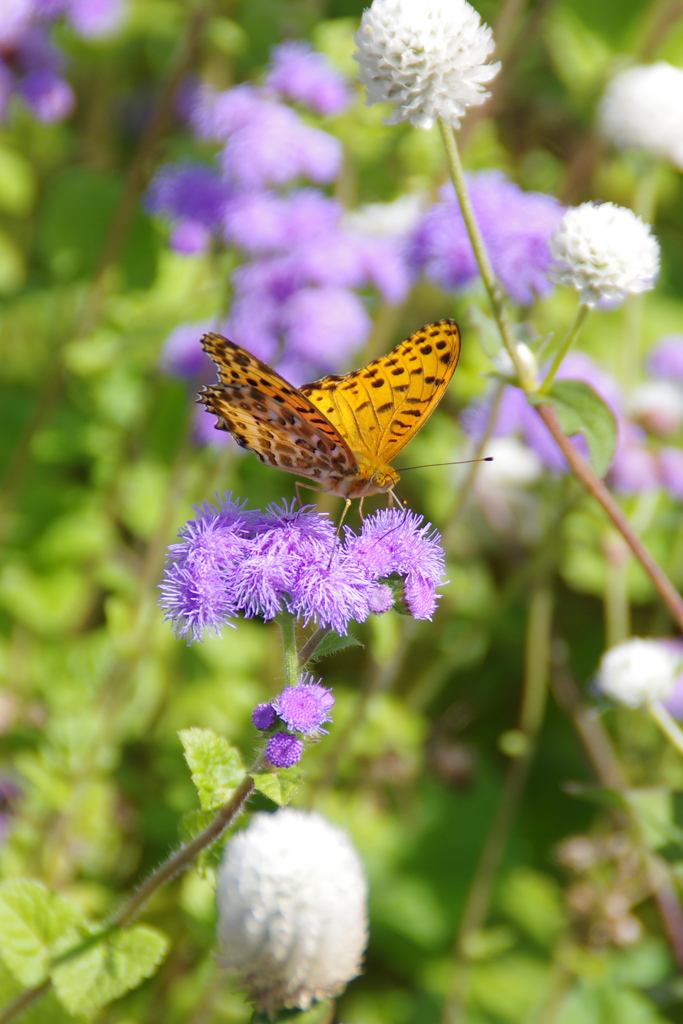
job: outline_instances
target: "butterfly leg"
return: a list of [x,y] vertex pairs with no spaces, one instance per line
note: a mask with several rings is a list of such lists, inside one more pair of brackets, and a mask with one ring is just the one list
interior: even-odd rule
[[361,523],[364,523],[363,508],[364,497],[359,498],[359,504],[358,511]]
[[316,493],[327,493],[322,489],[306,484],[298,480],[295,483],[295,490],[296,496],[300,509],[304,504],[301,497],[300,488],[307,489]]

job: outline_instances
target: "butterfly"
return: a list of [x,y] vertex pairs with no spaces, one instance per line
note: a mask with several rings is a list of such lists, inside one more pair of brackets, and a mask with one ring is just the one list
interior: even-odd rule
[[393,490],[401,477],[389,463],[422,426],[441,400],[458,362],[461,338],[456,321],[445,319],[423,326],[387,355],[345,375],[331,375],[297,389],[261,360],[216,332],[203,335],[200,343],[218,367],[219,383],[203,387],[197,400],[217,417],[216,429],[228,431],[239,445],[254,452],[264,463],[314,481],[313,489],[330,492],[346,499],[345,514],[352,499]]

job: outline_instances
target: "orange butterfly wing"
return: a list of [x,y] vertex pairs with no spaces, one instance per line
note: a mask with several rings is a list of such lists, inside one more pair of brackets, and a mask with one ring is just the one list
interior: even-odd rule
[[424,424],[442,398],[456,368],[460,353],[460,334],[456,321],[446,319],[425,326],[401,343],[388,355],[373,361],[363,368],[342,376],[329,376],[311,384],[303,385],[300,390],[326,418],[346,442],[351,450],[368,456],[377,464],[388,464]]
[[230,432],[239,445],[253,451],[265,464],[318,481],[324,489],[335,491],[341,481],[355,475],[358,469],[355,457],[336,429],[300,391],[292,386],[261,360],[217,333],[208,333],[201,338],[202,347],[217,365],[220,379],[217,384],[203,387],[198,398],[217,418],[216,428]]

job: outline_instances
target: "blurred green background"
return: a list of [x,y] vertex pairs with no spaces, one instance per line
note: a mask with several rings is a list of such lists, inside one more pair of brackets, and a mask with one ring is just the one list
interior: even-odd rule
[[[157,165],[198,151],[181,121],[171,113],[150,141],[148,117],[179,61],[221,89],[260,76],[274,44],[288,37],[308,39],[352,76],[352,37],[364,6],[351,0],[250,0],[198,5],[172,0],[132,0],[122,31],[98,43],[56,27],[78,103],[72,118],[47,126],[17,107],[0,130],[0,526],[4,547],[0,572],[0,774],[6,789],[2,876],[36,878],[76,902],[94,919],[103,917],[178,844],[181,818],[197,804],[176,731],[196,725],[216,729],[250,756],[255,744],[250,711],[283,685],[276,628],[252,620],[190,649],[173,637],[155,602],[166,550],[197,503],[227,489],[257,507],[293,493],[293,480],[227,448],[202,447],[191,439],[192,394],[157,368],[162,341],[177,324],[211,317],[223,307],[234,254],[226,250],[185,258],[168,249],[166,225],[143,212],[140,196]],[[338,698],[332,734],[305,756],[306,780],[294,803],[315,807],[350,831],[367,865],[371,894],[371,937],[365,971],[340,1001],[337,1020],[352,1024],[437,1024],[455,982],[468,989],[466,1024],[651,1024],[683,1021],[683,988],[648,875],[653,850],[663,858],[672,894],[682,870],[675,792],[683,780],[681,761],[637,712],[586,713],[590,680],[606,643],[605,610],[615,587],[627,587],[634,633],[671,633],[671,624],[637,566],[611,554],[618,539],[572,479],[544,477],[532,491],[536,536],[495,530],[472,499],[459,505],[457,471],[431,468],[404,479],[403,494],[447,539],[449,581],[433,624],[388,614],[356,628],[363,646],[323,662],[320,673]],[[594,132],[595,106],[609,77],[628,62],[661,59],[683,66],[683,4],[621,0],[545,0],[501,4],[492,0],[478,7],[498,37],[504,66],[489,107],[469,114],[462,137],[468,169],[500,168],[526,189],[551,192],[569,203],[598,198],[633,206],[643,169],[637,157],[609,152]],[[171,938],[171,951],[155,976],[95,1017],[106,1024],[237,1024],[250,1018],[241,992],[217,969],[211,872],[191,871],[167,885],[143,915]],[[438,133],[381,126],[383,111],[365,107],[360,90],[351,110],[324,127],[343,141],[347,162],[340,189],[347,205],[393,199],[409,189],[435,190],[447,175]],[[463,359],[448,397],[410,449],[410,463],[455,460],[467,449],[457,415],[486,385],[487,364],[470,311],[473,299],[420,284],[401,309],[379,309],[369,351],[384,352],[426,321],[454,315],[464,330]],[[661,282],[643,306],[643,349],[683,323],[683,185],[676,169],[661,167],[655,229],[663,249]],[[678,504],[660,494],[626,499],[624,506],[677,585],[683,583],[683,541]],[[502,831],[490,841],[502,860],[486,888],[491,904],[456,959],[454,947],[481,851],[494,819]],[[533,752],[520,748],[520,702],[525,674],[543,670],[549,633],[552,688]],[[581,345],[618,377],[630,312],[621,309],[591,319]],[[535,309],[537,332],[561,331],[572,315],[573,299],[558,291]],[[24,1019],[48,1024],[72,1019],[50,993]],[[612,785],[620,770],[641,798],[614,810],[603,788]],[[21,988],[0,962],[0,991],[6,1004]],[[620,939],[614,920],[638,921],[636,938]],[[188,55],[188,27],[199,10],[203,23]],[[337,514],[339,502],[324,497],[319,507]],[[582,834],[585,848],[566,844]],[[251,807],[273,808],[260,796]]]

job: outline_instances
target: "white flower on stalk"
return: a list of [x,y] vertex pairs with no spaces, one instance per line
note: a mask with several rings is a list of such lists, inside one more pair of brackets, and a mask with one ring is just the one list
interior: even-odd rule
[[598,121],[601,133],[618,148],[636,147],[664,157],[683,170],[683,70],[661,61],[654,64],[632,67],[615,76],[608,85],[599,106]]
[[651,228],[630,210],[609,202],[597,205],[587,202],[568,210],[550,240],[550,250],[556,265],[550,268],[549,275],[553,283],[570,286],[580,293],[580,302],[590,307],[603,303],[610,306],[618,305],[630,294],[640,293],[653,287],[659,272],[659,243],[651,233]]
[[681,659],[659,641],[650,639],[632,638],[606,651],[601,660],[597,677],[597,684],[603,693],[618,703],[634,708],[653,702],[664,701],[670,697],[676,685]]
[[358,48],[354,58],[360,65],[360,78],[367,91],[367,103],[386,102],[397,108],[384,123],[392,126],[406,120],[416,127],[429,128],[440,118],[457,128],[468,107],[483,103],[490,93],[484,87],[500,70],[500,62],[486,63],[495,46],[490,28],[481,22],[480,16],[466,0],[373,0],[372,6],[364,11],[360,28],[355,37]]
[[221,962],[241,975],[258,1009],[271,1015],[280,1007],[307,1009],[316,1000],[338,995],[359,972],[367,940],[367,885],[360,859],[347,834],[317,814],[286,808],[272,814],[257,813],[247,828],[229,841],[217,878],[218,935],[221,946]]

